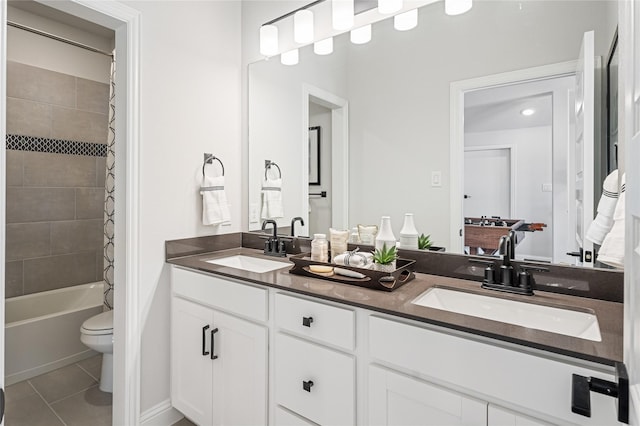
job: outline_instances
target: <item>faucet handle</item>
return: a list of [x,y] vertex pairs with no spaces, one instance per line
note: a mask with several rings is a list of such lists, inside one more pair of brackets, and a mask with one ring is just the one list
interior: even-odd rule
[[469,259],[469,262],[482,264],[486,266],[484,270],[484,278],[483,283],[490,284],[495,283],[495,277],[494,262],[492,261],[477,259]]
[[521,271],[518,275],[518,284],[520,288],[526,290],[530,290],[531,294],[533,293],[531,280],[532,276],[530,272],[549,272],[549,269],[544,267],[534,266],[521,265],[520,267]]

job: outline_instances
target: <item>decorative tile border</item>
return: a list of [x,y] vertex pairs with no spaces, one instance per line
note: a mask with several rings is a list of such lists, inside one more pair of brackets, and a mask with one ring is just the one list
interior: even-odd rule
[[54,153],[74,155],[106,157],[107,151],[107,145],[103,144],[84,142],[64,140],[36,137],[11,134],[6,134],[6,149],[15,150]]

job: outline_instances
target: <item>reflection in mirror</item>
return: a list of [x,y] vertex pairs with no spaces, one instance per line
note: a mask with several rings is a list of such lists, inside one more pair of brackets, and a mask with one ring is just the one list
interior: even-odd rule
[[[391,216],[394,234],[398,236],[405,213],[413,213],[418,232],[430,235],[435,246],[464,248],[462,241],[455,241],[451,230],[463,227],[463,218],[451,217],[451,172],[453,164],[462,164],[465,158],[450,158],[450,85],[455,82],[490,75],[577,60],[583,33],[594,29],[596,55],[606,57],[616,28],[617,4],[609,1],[524,1],[520,2],[484,1],[475,3],[472,11],[454,18],[443,14],[441,1],[419,9],[419,25],[410,31],[395,31],[391,19],[374,24],[371,42],[363,45],[350,44],[347,33],[334,38],[334,53],[326,56],[315,55],[311,46],[301,48],[298,66],[283,66],[276,58],[251,64],[249,68],[249,182],[250,230],[260,228],[261,175],[265,158],[275,161],[282,166],[283,226],[296,216],[304,217],[308,227],[299,231],[303,236],[318,231],[328,232],[327,220],[314,228],[323,209],[331,210],[331,227],[346,229],[362,224],[379,224],[381,216]],[[527,256],[557,262],[566,262],[553,255],[565,249],[555,246],[554,224],[561,209],[554,209],[551,215],[527,189],[513,188],[516,216],[519,205],[529,203],[533,211],[524,217],[513,217],[531,223],[545,223],[548,227],[526,236],[529,245]],[[319,192],[318,186],[309,186],[309,127],[323,125],[321,178],[331,177],[326,206],[321,206],[309,193]],[[546,173],[536,187],[538,195],[549,198],[555,188],[554,165],[534,163],[549,161],[534,149],[527,165]],[[325,124],[311,123],[318,105],[325,108]],[[547,142],[543,151],[556,159],[555,138],[553,147]],[[486,146],[488,142],[476,138],[475,144]],[[495,215],[481,210],[472,214]],[[518,155],[527,151],[517,146]],[[482,116],[477,121],[492,121]],[[516,171],[526,167],[516,164]]]

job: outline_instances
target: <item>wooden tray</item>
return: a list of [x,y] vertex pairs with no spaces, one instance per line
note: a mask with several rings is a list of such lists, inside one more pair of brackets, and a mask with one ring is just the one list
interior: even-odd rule
[[[306,276],[331,281],[379,290],[386,291],[392,291],[400,287],[415,278],[414,270],[415,264],[415,260],[399,258],[396,261],[396,269],[388,272],[372,269],[366,269],[315,261],[312,261],[309,253],[303,253],[289,258],[295,265],[288,271],[293,274]],[[365,275],[365,278],[354,278],[335,274],[331,276],[328,276],[312,272],[309,268],[310,265],[322,265],[352,270]]]

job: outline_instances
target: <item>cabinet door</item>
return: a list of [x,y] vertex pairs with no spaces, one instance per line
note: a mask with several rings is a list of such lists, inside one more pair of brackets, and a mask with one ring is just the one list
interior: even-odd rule
[[202,425],[210,425],[212,421],[212,374],[213,364],[209,354],[210,348],[210,333],[213,322],[213,312],[210,308],[173,296],[172,301],[171,341],[171,393],[172,405],[195,423]]
[[439,387],[421,380],[372,365],[369,370],[369,424],[395,426],[407,425],[440,426],[466,425],[487,426],[487,403]]
[[488,411],[488,424],[491,426],[552,426],[552,424],[513,412],[509,410],[489,404]]
[[208,424],[229,426],[234,425],[267,425],[267,328],[217,311],[214,315],[213,328],[218,330],[213,336],[212,351],[217,358],[212,361],[213,366],[213,422]]

